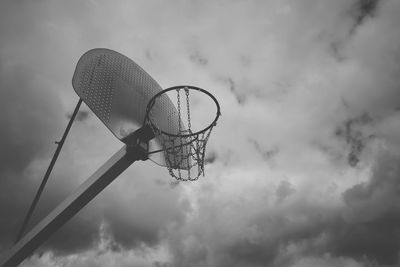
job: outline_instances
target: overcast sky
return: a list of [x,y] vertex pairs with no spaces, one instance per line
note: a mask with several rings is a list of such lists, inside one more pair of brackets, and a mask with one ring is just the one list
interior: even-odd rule
[[[222,116],[209,141],[206,176],[194,183],[174,183],[167,170],[150,162],[136,162],[48,241],[29,259],[23,263],[24,267],[42,266],[235,267],[317,267],[400,266],[400,0],[241,0],[197,1],[193,0],[107,1],[103,0],[71,1],[22,1],[2,0],[0,6],[0,252],[10,247],[53,153],[78,99],[72,88],[71,80],[78,59],[87,50],[98,47],[113,49],[131,58],[142,67],[164,88],[180,84],[188,84],[205,88],[217,97],[222,109]],[[122,145],[83,104],[30,225],[34,225],[76,188]]]

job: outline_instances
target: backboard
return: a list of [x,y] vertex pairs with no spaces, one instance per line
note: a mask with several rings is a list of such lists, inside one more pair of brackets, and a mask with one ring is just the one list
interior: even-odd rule
[[[129,58],[115,51],[102,48],[98,48],[87,51],[79,60],[73,76],[72,83],[74,89],[78,95],[83,101],[109,129],[117,138],[126,143],[125,137],[139,129],[143,124],[146,112],[146,107],[150,99],[162,90],[161,86],[146,72],[142,68]],[[162,100],[162,104],[157,112],[157,123],[162,127],[172,132],[176,132],[178,128],[176,108],[166,95]]]

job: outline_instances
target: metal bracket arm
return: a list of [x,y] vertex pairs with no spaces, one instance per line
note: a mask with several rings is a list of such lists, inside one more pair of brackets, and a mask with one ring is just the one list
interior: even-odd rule
[[24,259],[32,254],[36,248],[40,246],[44,242],[56,231],[78,212],[108,185],[135,161],[143,158],[142,153],[132,147],[128,149],[126,145],[117,152],[93,174],[72,194],[68,197],[60,204],[47,216],[8,251],[3,256],[0,260],[0,266],[5,267],[14,267],[21,263]]

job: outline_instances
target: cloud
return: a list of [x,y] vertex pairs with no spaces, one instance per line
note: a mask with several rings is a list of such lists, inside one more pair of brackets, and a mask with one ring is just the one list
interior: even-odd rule
[[290,182],[283,180],[285,181],[281,181],[276,191],[277,199],[277,203],[281,203],[282,202],[288,197],[292,194],[295,193],[295,190]]
[[359,0],[354,3],[354,6],[351,12],[355,19],[355,23],[354,28],[358,27],[359,26],[367,19],[376,15],[377,7],[378,9],[379,0]]
[[208,64],[208,59],[201,55],[199,51],[197,50],[195,50],[190,53],[190,60],[195,64],[200,65],[198,66],[203,66]]
[[372,120],[368,114],[369,113],[365,113],[357,117],[346,120],[336,131],[335,133],[338,137],[343,138],[349,147],[349,152],[347,156],[347,159],[350,166],[355,167],[360,160],[360,156],[368,142],[370,141],[369,139],[373,138],[374,135],[364,136],[368,134],[368,130],[364,129],[361,130],[356,128],[364,127],[369,125]]
[[160,248],[152,249],[143,247],[139,250],[117,250],[113,249],[114,244],[113,242],[104,230],[104,226],[100,226],[100,239],[95,243],[91,249],[78,253],[73,254],[68,256],[60,257],[50,252],[40,254],[36,254],[21,264],[22,267],[47,266],[53,266],[57,265],[66,266],[77,266],[75,267],[84,266],[108,266],[125,267],[129,266],[150,267],[166,267],[166,261],[169,259],[166,251]]
[[293,264],[292,267],[315,267],[319,266],[330,267],[358,267],[365,266],[363,262],[358,262],[353,259],[349,258],[341,257],[337,258],[333,257],[328,254],[327,254],[322,257],[308,257],[300,259],[297,263]]
[[[55,262],[80,266],[123,266],[135,263],[139,266],[322,266],[396,265],[398,261],[397,167],[399,142],[399,48],[398,1],[325,1],[303,0],[253,2],[237,1],[196,2],[192,1],[144,1],[133,4],[127,1],[43,2],[36,4],[25,2],[4,2],[0,19],[0,32],[4,38],[0,51],[2,61],[0,103],[4,108],[0,118],[2,125],[0,148],[1,168],[0,211],[7,216],[1,218],[1,247],[8,246],[48,162],[54,141],[59,138],[76,101],[71,85],[71,78],[76,62],[82,53],[93,47],[107,47],[123,53],[135,60],[165,87],[180,84],[193,84],[211,91],[221,103],[222,116],[209,139],[206,176],[196,183],[171,185],[167,171],[145,162],[137,162],[42,247],[43,256],[35,255],[27,265],[51,265]],[[83,110],[73,128],[32,224],[38,221],[121,146],[96,118]],[[159,256],[151,254],[146,262],[134,256],[143,251],[165,249],[170,258],[154,261]],[[99,249],[103,234],[108,235],[109,245]]]
[[[366,255],[379,261],[386,264],[395,264],[398,260],[399,242],[397,234],[397,226],[400,219],[398,203],[399,194],[398,189],[400,170],[398,166],[399,159],[399,155],[394,155],[389,152],[383,152],[378,158],[373,170],[371,179],[366,183],[356,184],[351,188],[344,192],[344,200],[346,204],[345,217],[351,226],[344,231],[343,244],[338,244],[338,249],[344,253]],[[344,229],[338,230],[343,231]]]
[[0,206],[0,213],[3,214],[0,223],[1,234],[0,247],[2,247],[12,239],[14,239],[22,217],[22,213],[27,207],[29,200],[25,197],[33,195],[33,188],[34,182],[25,175],[24,171],[34,160],[49,156],[49,147],[58,129],[61,114],[57,107],[59,100],[54,92],[42,87],[42,83],[32,70],[23,66],[3,63],[0,67],[0,104],[2,108],[0,119],[1,128],[0,137],[0,193],[2,200]]
[[[266,266],[285,266],[293,260],[295,253],[319,253],[323,251],[319,246],[324,243],[324,232],[338,215],[336,205],[331,197],[318,203],[313,201],[312,196],[307,197],[306,192],[296,193],[303,190],[298,188],[282,202],[282,182],[276,185],[277,190],[270,190],[266,189],[269,184],[265,178],[241,174],[234,179],[225,177],[232,184],[226,184],[221,188],[212,187],[208,190],[202,190],[202,195],[196,202],[197,209],[186,224],[179,227],[179,232],[171,233],[170,246],[176,258],[170,266],[185,266],[189,264],[196,266]],[[235,179],[246,180],[247,184],[239,186],[235,183]],[[296,246],[302,247],[294,252],[284,252]],[[211,208],[213,203],[218,205],[218,210]],[[279,205],[274,204],[281,199]]]
[[[361,267],[365,257],[379,266],[393,265],[397,264],[397,238],[394,233],[397,222],[397,215],[381,215],[369,222],[349,220],[351,206],[362,200],[363,211],[396,213],[397,207],[382,208],[390,201],[370,200],[368,167],[372,164],[377,168],[382,165],[381,156],[376,154],[380,142],[398,143],[396,135],[399,78],[394,75],[399,65],[384,54],[396,55],[398,51],[387,42],[385,36],[393,41],[397,32],[394,11],[398,6],[393,2],[379,3],[379,8],[369,10],[375,15],[364,21],[353,35],[350,34],[355,18],[349,15],[353,7],[344,3],[311,7],[302,2],[297,10],[289,4],[285,12],[292,12],[292,20],[298,23],[294,26],[288,22],[280,24],[280,31],[284,33],[288,24],[293,26],[302,36],[288,34],[283,45],[277,49],[277,53],[291,49],[297,52],[289,59],[279,53],[278,73],[285,76],[271,76],[281,78],[280,85],[275,91],[259,84],[268,84],[268,64],[257,65],[256,71],[262,70],[264,75],[257,73],[253,80],[250,66],[246,71],[236,74],[229,68],[231,77],[235,77],[234,87],[246,93],[245,105],[237,105],[235,90],[232,100],[225,98],[224,103],[232,108],[224,112],[223,133],[218,138],[226,140],[226,144],[214,144],[230,168],[215,175],[218,183],[201,191],[204,196],[194,201],[197,208],[196,220],[188,222],[178,235],[172,238],[171,245],[176,257],[173,264],[180,266],[191,264],[195,266],[290,266],[307,262],[301,258],[307,254],[314,258],[327,252],[333,259],[319,261],[329,266],[342,263]],[[272,172],[249,151],[249,144],[244,142],[247,136],[251,136],[256,147],[279,147],[274,166],[277,173]],[[290,184],[294,192],[281,202],[281,207],[274,207],[269,197],[260,197],[270,194],[281,200],[284,187],[270,180],[280,181],[279,170],[290,177]],[[340,60],[330,53],[330,44],[336,42],[341,44],[338,51],[344,57]],[[324,22],[312,27],[300,30],[305,24],[317,21],[318,16],[329,16]],[[309,143],[318,143],[325,149],[321,155],[309,147]],[[236,82],[242,74],[249,78],[249,83]],[[264,189],[266,184],[277,187],[275,192]],[[378,196],[390,196],[396,194],[385,191]],[[209,65],[222,73],[223,68],[217,69],[211,59]],[[208,204],[210,200],[214,202],[218,212]],[[256,62],[255,56],[250,56],[249,64]],[[287,69],[279,69],[279,63],[287,65]],[[353,171],[348,171],[348,165],[358,167]],[[230,85],[226,83],[225,88],[233,93]],[[335,136],[341,128],[340,140]],[[343,193],[343,198],[331,196]],[[370,181],[377,179],[375,172]],[[219,191],[215,186],[226,187]],[[389,145],[388,151],[396,151]],[[393,165],[398,160],[390,159]],[[365,185],[354,185],[364,181]]]
[[[350,266],[365,266],[368,262],[377,266],[395,266],[398,262],[399,240],[397,235],[399,194],[397,193],[399,172],[398,163],[399,157],[383,150],[378,159],[368,182],[354,185],[343,192],[343,199],[336,198],[332,191],[324,191],[323,186],[318,186],[318,189],[295,187],[286,181],[276,184],[276,190],[269,193],[264,189],[268,183],[263,179],[248,174],[237,178],[249,182],[246,186],[236,189],[234,180],[230,179],[231,184],[229,188],[219,188],[211,187],[207,190],[201,190],[204,195],[195,202],[196,210],[186,224],[179,227],[179,232],[171,233],[170,246],[175,256],[172,266],[185,266],[189,264],[196,266],[301,266],[307,262],[320,266],[339,266],[341,262]],[[211,207],[210,201],[219,205],[217,211]],[[329,255],[324,258],[318,258],[322,255]],[[256,179],[258,187],[253,186]],[[220,192],[226,192],[223,197]]]

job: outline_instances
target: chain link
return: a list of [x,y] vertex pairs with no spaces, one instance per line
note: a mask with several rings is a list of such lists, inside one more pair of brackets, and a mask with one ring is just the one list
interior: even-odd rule
[[[196,181],[200,176],[205,174],[204,163],[206,146],[211,132],[215,124],[208,129],[195,134],[193,134],[191,127],[190,101],[189,87],[181,87],[176,89],[177,94],[178,130],[177,136],[169,135],[161,131],[156,123],[150,119],[149,123],[153,131],[159,139],[159,142],[163,149],[166,166],[170,175],[179,181]],[[182,119],[182,111],[180,95],[180,90],[185,90],[186,105],[188,129],[185,129]],[[150,117],[156,116],[154,115],[150,107],[149,113]],[[179,135],[189,135],[188,137],[183,137]]]
[[178,88],[177,90],[176,88],[177,94],[177,101],[178,117],[178,123],[179,133],[180,133],[182,129],[181,122],[181,112],[180,97],[180,88]]
[[188,130],[191,134],[192,133],[191,128],[191,121],[190,112],[189,95],[189,90],[186,86],[184,89],[186,94],[187,113],[188,125]]

